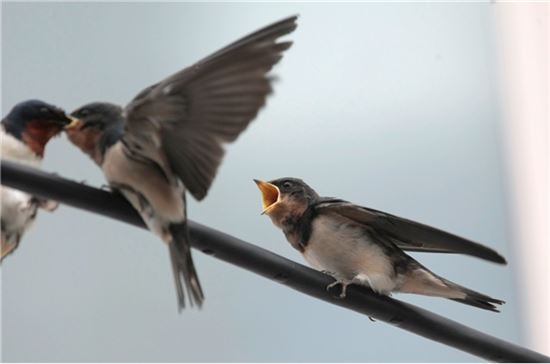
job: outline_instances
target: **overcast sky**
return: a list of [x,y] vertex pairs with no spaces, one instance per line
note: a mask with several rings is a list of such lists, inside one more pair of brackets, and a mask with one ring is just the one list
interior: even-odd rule
[[[394,296],[496,336],[521,344],[519,308],[515,293],[514,262],[507,235],[506,218],[491,4],[386,4],[372,3],[324,4],[258,3],[161,4],[53,3],[31,4],[2,3],[2,115],[19,101],[37,97],[71,110],[90,101],[128,102],[138,91],[248,33],[288,15],[300,14],[298,29],[289,38],[296,42],[274,72],[280,78],[266,106],[246,132],[231,146],[206,201],[189,204],[191,218],[302,263],[303,259],[264,215],[260,217],[261,200],[252,178],[269,179],[285,176],[301,177],[321,194],[338,197],[432,225],[494,247],[511,262],[507,268],[465,256],[415,255],[423,264],[444,277],[507,302],[499,315],[446,300],[408,295]],[[202,311],[188,310],[178,315],[167,249],[151,233],[62,205],[55,214],[41,213],[19,248],[2,266],[2,360],[13,361],[476,361],[475,357],[312,298],[196,251],[194,256],[207,299]],[[99,187],[105,181],[95,165],[61,137],[48,145],[44,169]]]

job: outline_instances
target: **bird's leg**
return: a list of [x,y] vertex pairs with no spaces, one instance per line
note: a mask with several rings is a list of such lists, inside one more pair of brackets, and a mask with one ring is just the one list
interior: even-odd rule
[[100,187],[101,190],[105,191],[112,192],[112,189],[110,185],[106,184],[102,184]]
[[32,199],[38,206],[39,207],[49,212],[53,212],[54,211],[59,207],[59,203],[57,201],[45,199],[43,198],[33,197]]
[[346,283],[342,282],[342,287],[341,292],[339,296],[340,299],[344,299],[346,296],[347,292],[347,288],[349,284],[350,283]]
[[330,289],[342,283],[341,281],[337,280],[334,281],[334,282],[326,286],[326,290],[329,291],[330,291]]
[[339,295],[337,297],[341,299],[345,298],[346,296],[347,291],[347,287],[350,283],[336,279],[334,282],[326,286],[327,293],[331,291],[329,290],[338,285],[341,285],[341,291]]
[[19,203],[18,209],[20,213],[25,213],[29,212],[30,209],[34,207],[36,202],[31,198],[32,199],[27,200],[23,202]]

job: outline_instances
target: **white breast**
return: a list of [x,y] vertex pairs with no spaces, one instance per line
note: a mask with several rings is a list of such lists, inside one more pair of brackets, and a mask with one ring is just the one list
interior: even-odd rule
[[[31,203],[31,196],[23,192],[3,186],[0,187],[1,201],[1,218],[5,228],[13,232],[22,232],[29,226],[32,221],[32,217],[35,213],[36,209],[35,205]],[[16,138],[6,133],[2,125],[0,129],[1,157],[2,159],[14,161],[35,167],[39,167],[41,163],[41,158],[34,153],[28,146]]]
[[381,290],[386,291],[392,285],[391,278],[393,271],[392,264],[379,246],[371,242],[363,229],[348,220],[343,219],[335,215],[323,215],[316,218],[313,222],[311,237],[303,255],[307,262],[317,269],[330,272],[338,279],[346,281],[361,279],[366,280],[368,276],[377,281],[383,280]]
[[[184,209],[182,196],[183,192],[183,187],[174,184],[170,184],[162,173],[151,165],[135,161],[126,157],[124,153],[122,143],[117,143],[106,152],[105,158],[102,167],[104,173],[109,183],[116,185],[125,185],[130,187],[144,197],[150,205],[159,219],[169,222],[181,222],[184,218]],[[140,206],[136,201],[129,200],[136,209],[141,212]]]
[[9,134],[5,132],[3,125],[0,129],[1,157],[3,159],[10,160],[29,165],[35,167],[39,167],[41,163],[41,158],[30,149],[26,144]]
[[2,186],[0,189],[1,197],[1,210],[0,212],[2,221],[6,229],[12,232],[21,232],[25,230],[31,222],[32,218],[36,211],[36,204],[31,203],[31,196],[21,191]]

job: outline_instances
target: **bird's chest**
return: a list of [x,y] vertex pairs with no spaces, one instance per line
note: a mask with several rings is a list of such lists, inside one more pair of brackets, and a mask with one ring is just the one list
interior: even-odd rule
[[21,231],[25,229],[35,217],[37,208],[36,204],[32,202],[32,197],[29,195],[23,192],[3,186],[0,187],[1,199],[1,209],[0,211],[2,223],[2,229],[13,232]]
[[184,218],[183,187],[179,184],[175,183],[175,180],[169,181],[160,168],[151,162],[147,162],[131,159],[125,154],[122,143],[117,143],[107,150],[102,167],[104,173],[109,183],[113,186],[120,189],[127,189],[139,195],[140,199],[128,199],[140,213],[143,209],[143,203],[148,204],[159,218],[170,222],[181,222]]
[[[32,197],[21,191],[3,186],[0,186],[0,193],[1,209],[0,211],[2,222],[5,228],[14,231],[19,231],[25,229],[35,216],[36,212],[36,206],[32,201]],[[0,134],[1,136],[1,143],[2,159],[10,160],[29,165],[35,167],[39,167],[41,163],[41,158],[29,148],[26,144],[9,134],[2,129]]]
[[39,167],[41,163],[41,159],[31,148],[21,141],[11,135],[7,133],[2,129],[0,134],[1,136],[1,143],[2,159],[11,160],[26,164],[35,167]]
[[391,263],[380,247],[374,242],[370,238],[361,227],[346,220],[328,215],[323,215],[316,218],[312,223],[312,230],[310,238],[303,253],[304,257],[308,263],[317,269],[327,271],[340,278],[350,280],[359,274],[388,274],[391,270]]
[[61,131],[61,127],[52,123],[46,123],[38,121],[31,121],[27,123],[25,130],[22,135],[22,138],[32,151],[38,155],[43,156],[45,147],[49,140],[56,135]]
[[72,143],[80,148],[83,152],[87,154],[99,165],[101,165],[102,157],[100,148],[98,147],[101,134],[97,129],[91,128],[83,129],[70,129],[66,130],[66,134],[69,139]]

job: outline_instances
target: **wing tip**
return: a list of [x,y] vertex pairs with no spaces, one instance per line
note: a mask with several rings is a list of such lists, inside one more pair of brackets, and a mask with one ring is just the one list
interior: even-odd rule
[[497,252],[491,249],[490,252],[490,254],[485,256],[481,256],[480,258],[489,260],[495,263],[503,265],[507,265],[508,263],[505,257],[504,257]]

